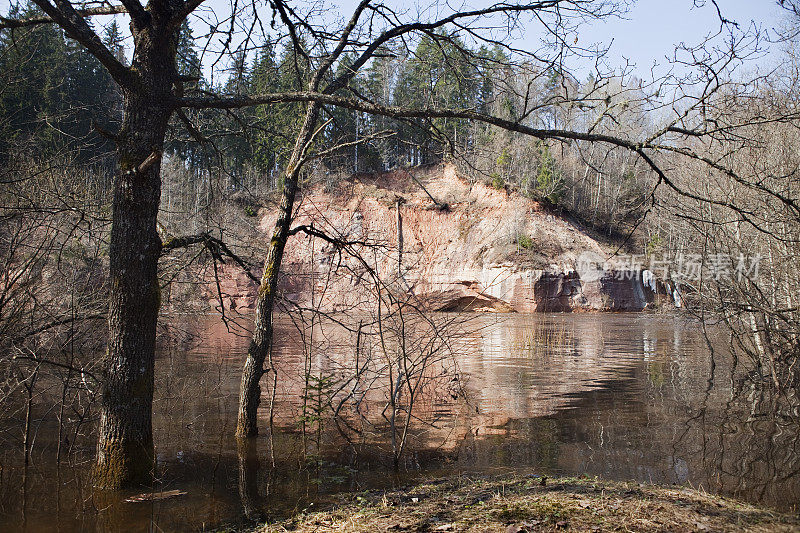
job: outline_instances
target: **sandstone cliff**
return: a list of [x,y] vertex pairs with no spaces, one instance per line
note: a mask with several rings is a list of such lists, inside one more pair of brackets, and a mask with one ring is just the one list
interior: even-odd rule
[[[341,240],[366,242],[369,246],[355,246],[367,263],[322,240],[297,234],[290,242],[284,262],[281,289],[287,301],[328,311],[357,309],[369,302],[370,283],[364,265],[372,267],[392,286],[411,295],[429,309],[445,311],[513,311],[524,312],[598,310],[642,310],[655,303],[672,303],[671,286],[660,281],[643,284],[641,272],[612,270],[585,270],[585,258],[607,258],[611,252],[572,222],[551,213],[529,198],[468,180],[449,165],[423,170],[400,170],[374,175],[359,175],[329,187],[318,185],[305,190],[297,211],[296,225],[309,225]],[[228,268],[222,283],[223,301],[227,307],[251,308],[256,287],[245,275]],[[259,227],[265,242],[269,237],[276,214],[262,209]],[[214,289],[207,292],[214,305],[220,305]]]

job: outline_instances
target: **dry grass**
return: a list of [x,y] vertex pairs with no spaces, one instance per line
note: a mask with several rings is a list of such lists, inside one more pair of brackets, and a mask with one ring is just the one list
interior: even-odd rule
[[266,525],[254,531],[273,532],[294,531],[305,532],[442,531],[501,532],[512,533],[531,531],[800,531],[800,519],[695,490],[605,481],[585,478],[564,478],[548,480],[544,486],[540,477],[473,478],[463,477],[432,482],[391,492],[369,492],[342,496],[340,502],[330,510],[304,513],[282,522]]

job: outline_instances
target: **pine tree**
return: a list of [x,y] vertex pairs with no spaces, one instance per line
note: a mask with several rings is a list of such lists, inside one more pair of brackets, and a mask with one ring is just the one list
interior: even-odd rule
[[[200,66],[200,59],[194,44],[194,37],[188,21],[184,20],[179,31],[176,49],[176,68],[178,73],[183,79],[180,84],[180,90],[185,94],[198,90],[206,86]],[[214,157],[210,152],[210,148],[199,143],[187,129],[183,121],[176,117],[171,122],[172,134],[167,143],[166,149],[176,155],[186,163],[190,169],[209,168]],[[187,109],[184,113],[193,124],[201,124],[209,121],[210,117],[220,114],[212,112]]]
[[[478,73],[468,48],[457,38],[447,35],[426,35],[421,38],[413,55],[403,64],[395,93],[395,104],[418,108],[431,107],[462,109],[474,108],[479,95]],[[457,146],[466,146],[470,141],[470,132],[467,121],[460,119],[437,118],[432,120],[417,120],[400,129],[401,139],[410,145],[409,162],[415,164],[432,162],[442,156],[447,137]]]
[[[6,81],[0,93],[0,159],[7,160],[13,151],[34,154],[38,159],[50,157],[56,154],[69,154],[76,163],[93,163],[107,158],[113,148],[110,142],[95,130],[94,123],[107,126],[115,117],[108,115],[108,108],[121,97],[112,90],[114,83],[96,59],[81,47],[65,39],[62,31],[54,26],[46,25],[0,34],[0,77]],[[23,9],[15,5],[9,15],[23,18],[40,15],[38,8],[27,6]]]
[[[277,125],[278,121],[275,113],[264,105],[251,110],[256,127],[251,137],[251,148],[253,155],[253,163],[257,171],[271,175],[276,170],[280,152],[285,152],[287,142],[277,134]],[[274,44],[268,39],[262,46],[255,58],[248,80],[248,90],[250,94],[261,94],[275,92],[278,88],[278,65],[276,61]]]
[[[394,93],[397,84],[402,55],[389,47],[384,47],[371,63],[365,74],[364,90],[371,100],[381,105],[389,106],[395,103]],[[399,134],[373,142],[375,162],[371,170],[380,170],[392,168],[399,164],[400,152]],[[398,121],[382,116],[367,116],[366,121],[366,128],[371,133],[387,131],[397,132],[400,126]]]

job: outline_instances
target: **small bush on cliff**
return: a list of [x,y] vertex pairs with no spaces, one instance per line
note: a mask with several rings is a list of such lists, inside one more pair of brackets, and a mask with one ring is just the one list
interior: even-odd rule
[[653,234],[648,240],[646,244],[646,255],[650,256],[655,254],[662,250],[664,243],[663,238],[658,234]]
[[533,248],[534,243],[533,238],[526,234],[519,233],[516,240],[518,246],[526,250]]
[[506,184],[502,177],[496,173],[492,173],[491,178],[490,185],[494,188],[498,190],[503,190]]

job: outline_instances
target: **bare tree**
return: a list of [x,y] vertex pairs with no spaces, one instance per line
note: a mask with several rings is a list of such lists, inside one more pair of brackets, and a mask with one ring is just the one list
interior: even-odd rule
[[[634,154],[655,177],[648,200],[655,202],[655,189],[663,185],[682,196],[712,203],[742,213],[741,206],[715,198],[702,196],[679,184],[672,174],[674,169],[660,161],[658,154],[664,151],[710,166],[725,167],[701,154],[682,148],[686,139],[705,138],[711,133],[703,119],[703,111],[710,100],[727,85],[731,73],[758,39],[757,35],[731,33],[730,49],[713,54],[702,46],[684,50],[689,73],[678,77],[670,75],[651,82],[647,88],[632,90],[618,84],[616,94],[603,82],[604,93],[597,89],[581,94],[568,91],[543,102],[530,96],[530,84],[520,98],[524,106],[515,116],[505,117],[474,109],[459,108],[386,106],[369,100],[349,85],[358,69],[367,64],[384,45],[408,40],[419,34],[436,35],[438,39],[452,38],[461,32],[483,42],[502,43],[472,29],[493,15],[502,15],[509,25],[518,20],[521,13],[531,12],[553,36],[550,51],[555,55],[547,60],[530,53],[538,63],[559,67],[565,53],[576,53],[565,37],[579,20],[609,16],[618,6],[609,3],[565,2],[539,2],[522,6],[494,6],[484,10],[455,12],[431,22],[402,22],[384,6],[363,2],[331,46],[334,51],[322,55],[314,69],[311,50],[327,49],[328,33],[295,13],[283,13],[282,19],[290,36],[300,33],[314,44],[309,47],[303,39],[293,38],[294,49],[309,62],[308,91],[250,96],[183,98],[180,103],[189,107],[215,107],[227,109],[289,101],[308,101],[305,118],[288,165],[282,199],[257,299],[254,334],[242,378],[237,436],[244,437],[257,434],[256,414],[260,396],[259,380],[268,370],[264,365],[272,338],[271,321],[282,257],[291,231],[292,214],[304,163],[310,158],[322,106],[335,106],[398,119],[426,119],[443,118],[475,121],[542,140],[581,144],[601,144]],[[627,109],[635,99],[644,110],[662,110],[670,104],[675,109],[663,121],[645,130],[640,128],[623,132],[606,130],[598,126],[616,121],[617,110]],[[583,105],[595,115],[592,122],[585,121],[573,130],[559,120],[540,125],[531,118],[534,112],[543,108],[566,108]],[[325,84],[328,69],[351,46],[356,58],[347,71]],[[391,21],[387,28],[375,30],[373,17],[376,12]],[[720,33],[729,28],[729,22],[721,18]],[[671,89],[673,93],[666,101],[658,95]],[[351,44],[350,35],[355,31],[360,38]],[[478,60],[465,49],[462,53],[470,60]],[[370,16],[361,22],[361,15],[369,9]],[[614,99],[628,102],[624,106],[616,104]],[[693,92],[679,92],[690,86]]]
[[[120,86],[124,96],[123,122],[118,133],[107,133],[117,145],[118,167],[115,179],[110,255],[110,282],[109,333],[98,449],[98,483],[111,488],[149,481],[153,467],[152,408],[155,333],[160,300],[156,266],[161,253],[161,241],[156,230],[160,193],[160,166],[169,118],[183,107],[210,107],[225,108],[291,101],[308,102],[295,147],[287,165],[283,197],[259,293],[255,332],[243,375],[238,436],[255,435],[260,378],[272,334],[271,324],[277,278],[290,228],[292,210],[302,167],[307,159],[309,146],[317,132],[321,105],[359,102],[332,95],[346,88],[356,72],[368,62],[383,44],[422,32],[432,32],[449,24],[464,25],[501,16],[503,24],[515,25],[521,12],[548,18],[556,35],[562,16],[599,17],[613,12],[614,4],[604,2],[553,0],[532,3],[498,4],[483,9],[459,12],[427,22],[400,23],[398,14],[385,5],[362,0],[349,20],[336,34],[308,22],[313,13],[302,14],[282,0],[270,2],[274,20],[281,21],[300,61],[308,68],[307,90],[246,100],[221,96],[182,96],[183,79],[176,71],[176,49],[179,29],[188,16],[202,5],[202,0],[174,1],[153,0],[144,6],[137,0],[123,0],[121,5],[87,7],[64,0],[34,0],[45,15],[25,20],[1,20],[0,29],[54,22],[95,56]],[[131,66],[124,65],[103,43],[87,19],[94,15],[127,13],[134,44]],[[253,3],[248,14],[234,4],[229,15],[230,27],[226,50],[235,31],[249,17],[251,29],[261,24],[258,5]],[[331,80],[330,72],[347,48],[360,51],[352,67]],[[363,32],[377,24],[383,28],[373,39]],[[311,39],[310,47],[303,44],[303,39]]]
[[86,173],[74,173],[70,161],[63,166],[51,161],[28,162],[18,161],[5,167],[2,177],[5,186],[0,195],[0,394],[0,407],[3,417],[18,423],[9,425],[3,436],[6,446],[16,446],[17,436],[12,433],[22,424],[21,437],[26,469],[34,444],[39,417],[48,411],[57,414],[58,434],[55,462],[59,464],[70,455],[74,444],[92,429],[92,414],[99,391],[99,366],[93,356],[102,344],[102,336],[95,334],[97,323],[105,318],[103,262],[102,251],[108,221],[103,220],[101,205],[91,188],[85,187]]
[[[314,141],[326,124],[320,120],[326,107],[339,107],[371,115],[428,121],[434,131],[438,128],[433,119],[476,121],[545,141],[585,144],[599,143],[632,153],[656,176],[653,188],[663,185],[686,197],[727,208],[749,220],[747,209],[718,197],[707,197],[679,185],[671,166],[660,163],[658,154],[666,152],[725,171],[729,168],[686,147],[684,140],[707,137],[725,130],[706,121],[705,106],[725,85],[725,77],[740,61],[753,36],[737,35],[722,16],[720,32],[731,31],[730,47],[715,54],[702,47],[684,50],[686,67],[697,74],[681,79],[671,76],[652,81],[638,97],[653,110],[672,109],[663,121],[644,132],[599,131],[596,125],[613,121],[618,106],[609,94],[599,100],[596,92],[577,94],[565,87],[543,102],[530,97],[531,84],[518,93],[524,106],[510,117],[475,108],[431,106],[395,107],[366,99],[352,83],[357,73],[389,46],[410,47],[422,34],[441,44],[457,37],[507,49],[509,66],[524,68],[519,58],[563,72],[565,57],[592,54],[572,41],[581,23],[616,15],[625,3],[608,0],[552,0],[500,3],[477,9],[438,8],[432,11],[403,12],[373,0],[361,0],[349,18],[336,25],[316,4],[300,9],[283,0],[268,1],[275,34],[292,48],[300,90],[258,95],[214,94],[200,88],[183,89],[190,80],[176,72],[176,48],[179,29],[189,15],[212,17],[203,56],[215,65],[238,53],[239,62],[253,49],[254,35],[265,32],[261,4],[233,2],[225,14],[203,9],[203,0],[152,0],[143,6],[138,0],[92,6],[61,0],[34,0],[45,15],[25,20],[1,20],[0,29],[55,22],[97,58],[123,90],[125,115],[119,132],[105,132],[116,143],[118,163],[115,179],[110,254],[109,334],[98,450],[98,480],[102,486],[117,487],[149,481],[153,467],[152,408],[155,333],[160,299],[156,270],[163,246],[156,229],[161,190],[160,169],[168,121],[175,114],[202,141],[202,133],[192,126],[183,109],[230,109],[293,102],[305,105],[293,149],[285,168],[279,212],[266,257],[256,305],[254,334],[242,375],[237,436],[248,437],[256,435],[260,385],[273,336],[272,319],[281,264],[292,229],[293,210],[306,163],[325,154],[314,150]],[[89,21],[90,16],[122,13],[129,17],[134,46],[131,66],[126,65],[102,43]],[[512,47],[509,34],[532,21],[544,36],[542,46],[536,51],[521,51]],[[580,104],[597,113],[594,122],[571,128],[558,110]],[[530,117],[545,108],[553,119],[539,124]],[[483,60],[462,46],[459,52],[467,62]],[[346,55],[352,58],[345,70],[333,71]]]

